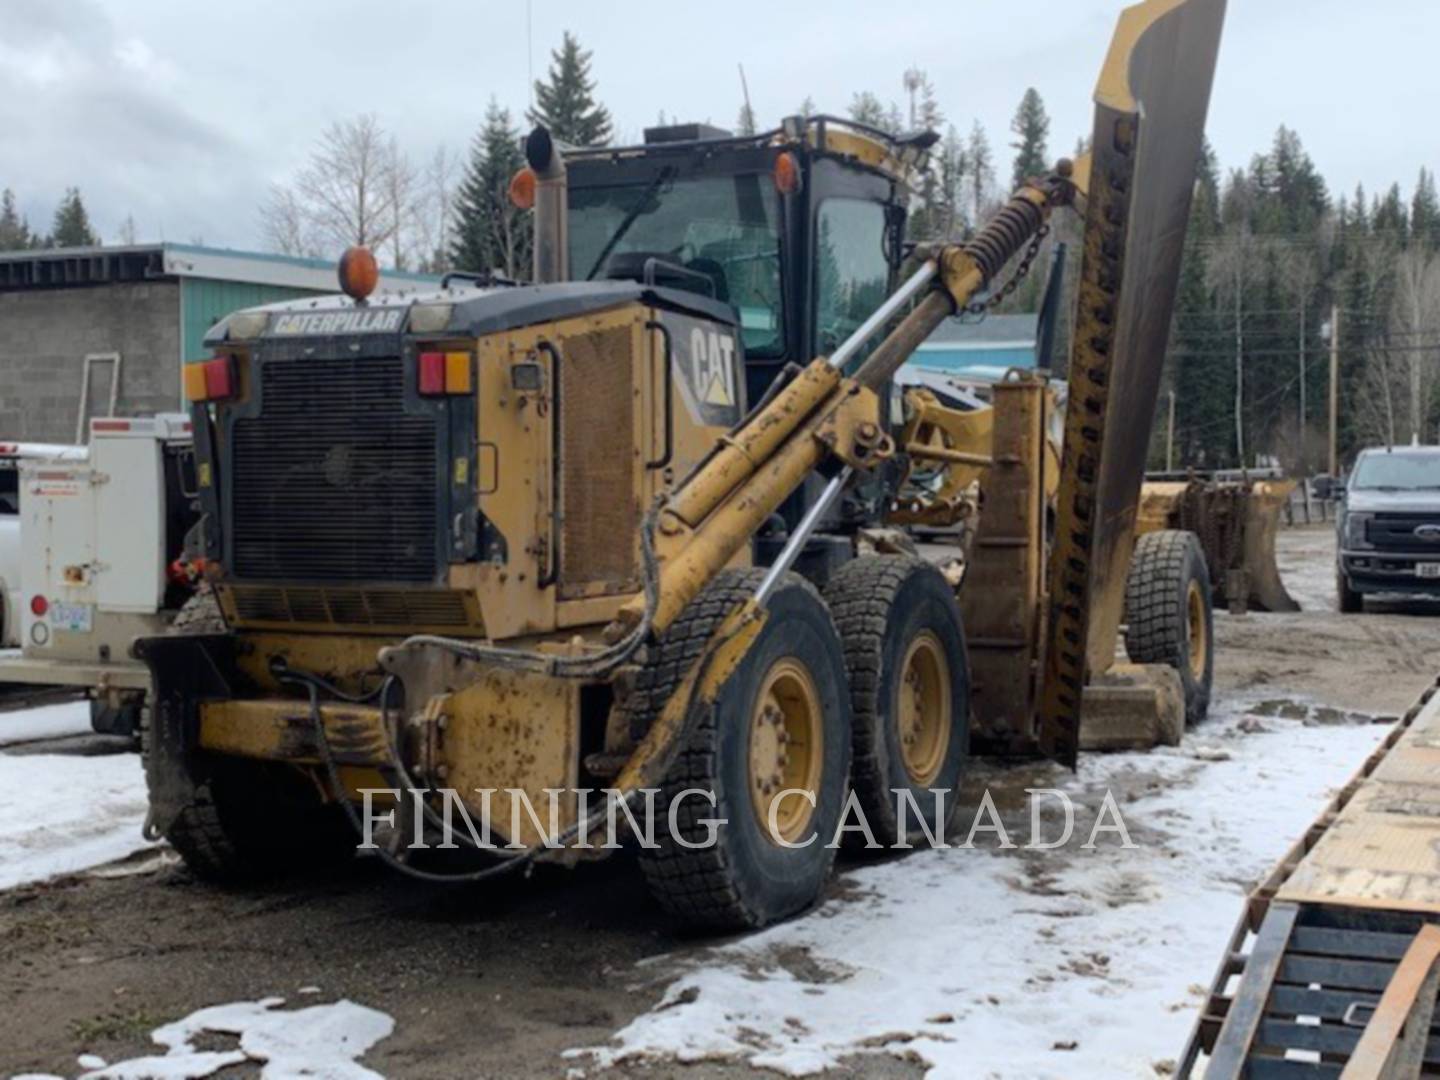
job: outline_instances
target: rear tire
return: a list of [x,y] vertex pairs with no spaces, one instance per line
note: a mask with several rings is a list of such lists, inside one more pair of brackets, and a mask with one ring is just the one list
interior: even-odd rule
[[[886,848],[921,839],[924,828],[939,839],[958,806],[958,789],[968,760],[969,676],[961,613],[952,588],[934,565],[911,556],[859,557],[840,569],[825,592],[844,644],[853,716],[852,787],[878,841]],[[907,808],[907,835],[901,836],[896,804],[907,792],[914,805]],[[947,791],[940,814],[936,813],[934,791]]]
[[1197,538],[1190,531],[1164,530],[1142,535],[1136,543],[1126,587],[1125,608],[1127,654],[1134,664],[1167,664],[1179,673],[1184,694],[1187,727],[1201,722],[1208,713],[1214,664],[1212,593],[1206,560]]
[[1363,612],[1363,595],[1350,587],[1347,579],[1343,572],[1337,569],[1336,579],[1337,605],[1339,613],[1351,614]]
[[[828,610],[814,587],[797,575],[787,574],[769,602],[769,617],[743,661],[721,689],[713,707],[691,719],[692,728],[656,800],[658,849],[641,849],[640,864],[650,890],[664,909],[689,927],[711,931],[753,929],[795,914],[816,903],[828,878],[836,854],[830,845],[844,805],[850,754],[850,713],[841,643]],[[754,592],[764,573],[752,571],[722,573],[668,630],[638,680],[631,731],[649,726],[725,617]],[[774,808],[781,841],[804,846],[784,847],[770,832],[767,815],[780,790],[794,788],[814,791],[814,803],[791,793]],[[676,836],[668,829],[671,804],[693,788],[714,795],[715,803],[692,793],[678,804]],[[726,822],[714,827],[715,841],[709,842],[712,820]]]

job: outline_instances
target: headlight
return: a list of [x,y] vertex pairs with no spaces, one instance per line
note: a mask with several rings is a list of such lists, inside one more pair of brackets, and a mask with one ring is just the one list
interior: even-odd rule
[[436,303],[434,304],[417,304],[411,308],[409,319],[409,332],[423,334],[443,332],[448,326],[454,305],[447,303]]
[[265,329],[268,319],[268,313],[256,311],[233,313],[226,322],[226,339],[232,341],[249,340],[261,334]]
[[1367,548],[1371,546],[1368,542],[1366,535],[1366,525],[1373,519],[1374,514],[1353,512],[1346,514],[1345,523],[1344,542],[1346,547],[1353,548]]

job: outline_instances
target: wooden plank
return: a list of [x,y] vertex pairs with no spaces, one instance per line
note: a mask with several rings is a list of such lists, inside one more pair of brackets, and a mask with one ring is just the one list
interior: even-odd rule
[[1205,1073],[1207,1080],[1239,1080],[1248,1075],[1245,1070],[1255,1036],[1263,1019],[1268,999],[1298,915],[1298,908],[1290,904],[1272,904],[1260,929]]
[[1357,778],[1351,798],[1277,889],[1277,898],[1296,903],[1343,904],[1440,915],[1440,695],[1433,695],[1418,711],[1391,747],[1377,759],[1373,758]]
[[1407,1077],[1419,1077],[1423,1061],[1431,1061],[1428,1034],[1434,1013],[1437,983],[1437,966],[1440,962],[1440,927],[1428,925],[1418,933],[1398,966],[1342,1075],[1343,1080],[1400,1080]]

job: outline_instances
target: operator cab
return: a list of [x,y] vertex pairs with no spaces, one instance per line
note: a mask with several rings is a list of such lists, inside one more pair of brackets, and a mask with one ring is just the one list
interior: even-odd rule
[[934,139],[933,132],[900,138],[851,122],[821,116],[788,118],[777,130],[745,137],[697,124],[647,129],[643,146],[567,150],[570,274],[577,280],[627,279],[696,292],[731,305],[738,312],[746,361],[748,401],[758,401],[788,362],[802,364],[835,348],[884,300],[894,286],[901,258],[909,177]]

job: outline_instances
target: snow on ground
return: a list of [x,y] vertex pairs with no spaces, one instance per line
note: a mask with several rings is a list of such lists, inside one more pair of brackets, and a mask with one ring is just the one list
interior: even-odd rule
[[[797,1075],[818,1072],[851,1054],[890,1053],[926,1062],[931,1077],[1153,1078],[1178,1057],[1249,887],[1290,845],[1385,734],[1380,725],[1309,726],[1314,721],[1255,717],[1260,698],[1235,699],[1212,706],[1212,719],[1176,749],[1084,757],[1075,777],[1043,768],[1029,773],[1020,786],[1062,788],[1083,807],[1074,841],[1058,851],[929,850],[844,874],[843,895],[803,918],[685,959],[664,958],[636,973],[669,984],[660,1004],[617,1033],[611,1046],[570,1052],[578,1063],[608,1066],[629,1060],[739,1060]],[[1113,790],[1136,849],[1123,850],[1114,834],[1101,836],[1094,851],[1080,850],[1106,789]],[[1021,806],[1006,822],[1029,820]],[[991,786],[1005,784],[1005,772],[996,771]],[[1013,842],[1027,843],[1028,826]]]
[[[384,1013],[345,1000],[288,1011],[279,1009],[285,999],[277,997],[205,1008],[152,1032],[152,1040],[166,1049],[164,1053],[106,1065],[92,1055],[83,1055],[76,1061],[85,1071],[80,1080],[192,1080],[240,1065],[262,1063],[261,1080],[283,1080],[302,1076],[315,1080],[381,1080],[380,1075],[358,1064],[357,1059],[393,1032],[394,1020]],[[194,1043],[202,1036],[213,1046],[217,1036],[233,1036],[235,1049],[197,1049]],[[61,1080],[57,1077],[34,1075],[13,1080]]]
[[75,756],[52,754],[0,755],[0,890],[80,870],[123,857],[149,845],[140,835],[148,804],[139,755]]
[[0,747],[36,740],[58,738],[92,732],[89,701],[74,701],[9,712],[0,712]]

